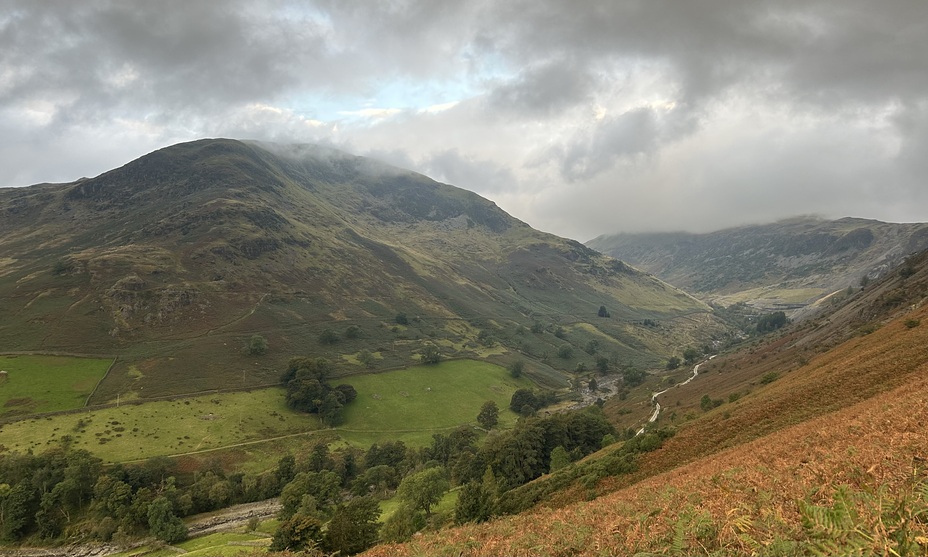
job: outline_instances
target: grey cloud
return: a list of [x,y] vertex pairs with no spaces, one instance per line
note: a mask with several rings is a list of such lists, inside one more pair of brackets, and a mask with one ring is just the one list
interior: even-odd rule
[[[101,172],[168,143],[206,136],[226,136],[283,142],[315,142],[382,159],[488,195],[522,219],[541,228],[582,238],[625,228],[707,228],[810,212],[855,212],[865,217],[927,219],[928,139],[928,2],[850,0],[706,1],[404,0],[377,2],[272,0],[215,2],[206,0],[45,2],[0,0],[0,186],[69,179]],[[379,119],[358,116],[360,108],[406,108]],[[423,103],[445,105],[440,111],[421,111]],[[364,104],[374,98],[392,105]]]
[[617,160],[647,154],[655,148],[658,131],[653,110],[646,108],[639,108],[614,117],[607,117],[597,123],[592,129],[579,132],[568,144],[554,148],[548,153],[560,162],[561,174],[569,181],[589,179],[611,168]]
[[501,110],[529,116],[544,117],[556,111],[571,107],[582,101],[590,101],[596,82],[595,78],[583,67],[574,60],[560,59],[529,68],[514,80],[504,83],[489,94],[487,100],[491,110]]
[[486,195],[490,195],[516,188],[517,179],[509,169],[492,160],[483,160],[463,155],[457,149],[452,149],[430,155],[419,164],[425,171],[429,175],[436,179]]

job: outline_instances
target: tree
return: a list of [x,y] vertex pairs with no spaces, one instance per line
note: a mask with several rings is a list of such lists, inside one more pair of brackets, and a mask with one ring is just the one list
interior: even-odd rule
[[407,541],[417,532],[425,528],[427,521],[424,513],[408,504],[402,504],[391,516],[387,518],[380,532],[382,541],[393,543],[401,543]]
[[367,350],[361,350],[357,357],[359,362],[367,368],[374,368],[375,359],[371,352]]
[[432,507],[440,501],[445,492],[450,488],[443,469],[434,467],[406,476],[402,481],[397,490],[397,496],[400,501],[408,503],[414,509],[425,511],[426,516],[430,516]]
[[610,362],[608,357],[601,356],[596,359],[596,368],[600,373],[605,374],[610,371]]
[[645,378],[647,377],[647,373],[643,370],[636,370],[632,368],[628,368],[622,371],[622,375],[623,381],[627,387],[633,387],[639,385],[644,382]]
[[20,482],[11,487],[8,483],[0,484],[0,539],[11,541],[16,541],[25,535],[32,526],[35,513],[33,491],[25,482]]
[[509,366],[509,372],[511,377],[515,378],[519,378],[522,374],[524,370],[524,363],[522,360],[518,360],[514,362]]
[[760,317],[756,326],[757,332],[762,334],[776,330],[786,325],[789,322],[784,311],[778,311]]
[[395,317],[395,322],[398,324],[403,325],[407,325],[408,323],[408,318],[406,314],[402,312],[399,312]]
[[169,544],[184,540],[187,536],[187,528],[181,519],[174,514],[174,510],[170,501],[165,496],[159,496],[149,503],[147,514],[150,531],[153,536]]
[[246,346],[245,352],[249,355],[263,355],[267,353],[268,345],[266,340],[262,335],[256,334],[251,336]]
[[497,404],[493,401],[487,401],[482,406],[477,418],[478,423],[485,429],[489,430],[498,424],[499,410]]
[[558,348],[557,356],[564,359],[570,359],[573,355],[573,349],[571,345],[565,344]]
[[515,391],[511,398],[510,405],[510,409],[515,412],[519,413],[524,406],[529,406],[533,411],[541,406],[540,405],[536,396],[530,389],[523,388]]
[[669,357],[666,367],[669,370],[674,370],[680,367],[681,363],[682,363],[680,358],[676,356],[672,356],[670,359]]
[[396,468],[405,460],[407,452],[407,447],[403,441],[387,441],[376,443],[370,447],[365,455],[365,467],[370,468],[375,466],[384,465]]
[[591,355],[595,354],[598,350],[599,346],[599,341],[595,339],[590,339],[592,340],[588,341],[584,349],[587,353]]
[[462,488],[455,506],[454,519],[457,524],[463,524],[469,522],[474,522],[478,523],[487,521],[496,514],[498,504],[497,487],[492,468],[488,467],[481,481],[472,481],[465,484]]
[[346,329],[344,334],[345,338],[352,339],[358,339],[361,335],[361,329],[356,325],[349,325]]
[[699,349],[692,347],[687,347],[683,353],[683,357],[685,362],[690,365],[695,363],[702,355]]
[[318,414],[321,420],[325,425],[332,426],[339,425],[341,418],[341,413],[345,400],[344,396],[339,390],[332,390],[327,393],[318,406]]
[[329,345],[337,343],[339,340],[339,335],[330,328],[326,328],[319,334],[319,342],[322,344]]
[[571,462],[570,456],[564,446],[559,445],[551,451],[550,458],[550,472],[554,472],[563,468],[570,464]]
[[295,515],[279,524],[269,547],[269,551],[300,551],[318,546],[322,539],[322,524],[316,517],[301,515]]
[[610,315],[605,306],[601,305],[598,312],[598,316],[604,318],[608,318],[611,316]]
[[588,384],[588,387],[591,392],[596,392],[598,388],[598,384],[595,378],[596,377],[592,378],[591,378]]
[[283,378],[286,386],[286,401],[288,406],[299,411],[319,414],[325,423],[332,425],[338,422],[341,408],[356,398],[356,391],[349,385],[340,385],[334,388],[325,381],[330,372],[331,365],[326,359],[293,358],[290,362],[288,369]]
[[423,364],[436,364],[440,362],[441,358],[441,353],[438,347],[431,343],[427,343],[423,348],[420,354],[420,358]]
[[381,511],[377,501],[370,497],[362,497],[353,499],[346,504],[337,507],[329,524],[323,540],[324,551],[344,555],[352,555],[358,553],[372,546],[376,542],[379,525],[378,521]]

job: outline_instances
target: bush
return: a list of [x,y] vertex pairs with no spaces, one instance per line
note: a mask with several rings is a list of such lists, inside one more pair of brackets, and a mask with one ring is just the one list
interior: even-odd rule
[[268,347],[266,339],[262,336],[258,334],[254,334],[249,340],[245,348],[245,352],[249,355],[262,355],[266,354]]
[[769,384],[775,381],[779,378],[779,374],[776,372],[770,372],[761,377],[761,381],[760,379],[761,384]]
[[337,343],[339,340],[339,336],[332,329],[326,328],[320,333],[319,338],[319,342],[322,344],[329,345]]
[[909,329],[917,327],[920,325],[920,320],[916,319],[909,319],[904,322],[905,327],[909,328]]

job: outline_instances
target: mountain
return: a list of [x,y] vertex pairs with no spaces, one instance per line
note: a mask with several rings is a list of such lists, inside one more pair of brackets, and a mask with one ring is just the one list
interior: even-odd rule
[[723,305],[745,302],[760,309],[784,309],[794,314],[837,291],[878,277],[900,263],[904,257],[928,247],[928,224],[897,224],[854,218],[831,220],[803,217],[764,225],[744,226],[703,234],[675,233],[624,234],[600,236],[586,243],[589,247],[623,260],[707,301]]
[[[598,554],[842,555],[849,554],[924,554],[928,548],[928,481],[926,477],[928,392],[928,252],[920,252],[865,286],[832,299],[817,317],[787,326],[777,334],[701,364],[695,380],[669,389],[657,398],[664,408],[655,426],[671,426],[676,433],[655,450],[640,455],[632,466],[617,466],[625,446],[617,444],[524,486],[541,496],[530,510],[485,523],[423,534],[407,544],[376,546],[365,555],[453,554],[457,555]],[[625,405],[628,411],[634,403],[612,399],[607,405]],[[639,411],[641,420],[654,409],[646,403]]]
[[[288,358],[297,355],[324,356],[335,362],[338,374],[366,372],[355,356],[367,349],[377,370],[409,365],[427,342],[438,345],[446,357],[495,358],[502,363],[525,356],[538,383],[565,387],[568,375],[588,355],[579,349],[596,339],[603,353],[635,365],[655,365],[698,325],[712,324],[707,305],[651,276],[575,242],[535,230],[477,195],[376,161],[313,145],[291,146],[214,139],[169,146],[90,180],[0,189],[0,350],[118,355],[118,361],[93,396],[93,401],[178,394],[231,386],[245,387],[276,382]],[[243,355],[241,346],[255,333],[266,337],[270,349],[264,357]],[[578,349],[562,358],[552,357],[567,343]],[[603,305],[611,317],[596,316]]]

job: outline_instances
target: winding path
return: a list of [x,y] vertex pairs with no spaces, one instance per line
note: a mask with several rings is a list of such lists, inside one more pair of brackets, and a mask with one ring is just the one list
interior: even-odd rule
[[636,432],[636,436],[643,434],[648,424],[655,422],[659,416],[662,408],[660,404],[657,400],[658,396],[674,388],[683,386],[694,380],[698,374],[699,367],[710,360],[716,357],[716,355],[712,355],[706,360],[694,366],[692,375],[687,380],[659,392],[652,393],[651,399],[655,406],[655,409],[646,423]]

